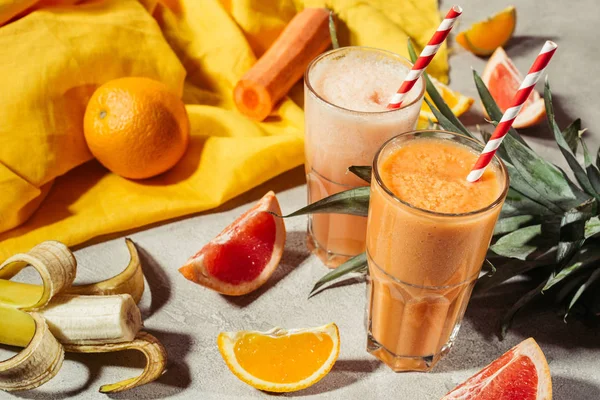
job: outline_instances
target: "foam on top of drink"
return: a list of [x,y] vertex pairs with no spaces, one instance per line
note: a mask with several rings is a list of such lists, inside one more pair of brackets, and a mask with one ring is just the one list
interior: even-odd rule
[[[338,55],[334,55],[323,59],[312,67],[310,73],[310,80],[316,93],[329,102],[337,106],[356,111],[367,112],[385,111],[391,97],[398,90],[409,71],[408,67],[393,57],[373,51],[365,51],[349,50]],[[422,84],[419,80],[408,94],[403,103],[408,104],[415,100],[422,90]]]
[[467,182],[466,178],[477,158],[477,154],[465,146],[444,140],[434,139],[418,139],[408,142],[392,152],[380,165],[380,175],[383,182],[397,197],[410,204],[419,208],[440,213],[454,214],[471,212],[482,209],[490,205],[499,197],[504,186],[500,179],[501,173],[490,164],[481,179],[474,183]]

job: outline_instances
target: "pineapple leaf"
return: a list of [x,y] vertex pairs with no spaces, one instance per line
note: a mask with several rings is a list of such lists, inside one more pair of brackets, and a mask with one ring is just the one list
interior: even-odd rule
[[367,262],[366,253],[362,253],[350,259],[341,265],[331,271],[325,275],[320,279],[316,283],[308,296],[310,297],[320,288],[324,285],[341,277],[349,273],[354,272],[360,272],[361,270],[366,273]]
[[597,166],[593,164],[587,146],[581,137],[580,139],[582,147],[584,156],[584,165],[591,184],[594,189],[597,193],[600,193],[600,172]]
[[[476,86],[477,89],[482,102],[487,113],[490,118],[498,123],[501,119],[503,114],[501,110],[491,95],[485,84],[477,72],[473,69],[473,74]],[[523,145],[529,148],[529,146],[522,137],[518,134],[514,128],[510,128],[508,133]]]
[[568,306],[567,311],[564,317],[565,321],[570,311],[575,304],[584,292],[586,290],[596,282],[600,277],[600,268],[597,268],[590,276],[585,283],[579,287],[579,288],[572,298]]
[[496,223],[494,231],[494,235],[502,235],[507,234],[522,228],[531,224],[536,221],[536,217],[532,215],[520,215],[504,218],[500,218]]
[[585,225],[585,237],[586,239],[590,238],[599,233],[600,233],[600,219],[597,215],[588,220]]
[[546,244],[542,237],[542,224],[538,224],[525,227],[514,231],[500,238],[494,245],[490,246],[491,250],[498,255],[511,258],[515,258],[521,260],[525,260],[532,253],[538,249],[541,245]]
[[569,126],[562,131],[562,134],[569,147],[573,153],[573,155],[577,153],[579,134],[581,127],[581,119],[578,118],[572,122]]
[[[447,120],[460,130],[458,133],[464,134],[470,137],[473,137],[471,133],[459,120],[454,114],[444,100],[429,77],[427,73],[422,73],[425,80],[427,93],[436,107]],[[417,55],[410,39],[408,41],[408,52],[413,63],[417,60]],[[439,119],[432,106],[430,104],[430,107],[438,119]]]
[[[446,130],[460,134],[465,134],[460,128],[455,125],[443,114],[425,97],[425,101],[428,105],[437,119],[440,126]],[[473,136],[469,134],[469,136]]]
[[561,220],[556,262],[560,266],[566,261],[570,259],[581,247],[585,240],[585,227],[586,221],[590,219],[596,204],[595,199],[591,199],[564,213]]
[[529,148],[521,145],[512,136],[506,135],[503,142],[512,163],[519,174],[542,198],[553,203],[557,206],[566,211],[576,206],[589,199],[589,196],[570,184],[564,173],[558,168],[545,160],[539,156]]
[[372,166],[352,166],[348,168],[348,171],[352,173],[358,177],[359,178],[368,183],[371,183],[372,170]]
[[544,281],[534,289],[528,292],[515,303],[508,311],[503,318],[501,323],[500,338],[504,339],[509,328],[515,315],[520,309],[526,305],[536,296],[541,293],[541,289],[545,286],[545,281]]
[[[552,202],[546,198],[532,187],[527,181],[519,172],[515,166],[504,159],[504,163],[510,177],[510,183],[511,189],[540,206],[541,207],[536,207],[541,210],[538,212],[531,212],[529,213],[542,215],[560,213],[563,211]],[[542,208],[546,210],[543,213]]]
[[336,28],[334,19],[334,15],[333,11],[330,11],[329,16],[329,31],[331,39],[333,49],[336,49],[340,47],[338,41]]
[[543,205],[531,199],[517,190],[511,187],[508,192],[506,199],[501,212],[501,218],[505,218],[529,214],[541,216],[554,214],[550,210]]
[[316,202],[310,204],[290,214],[283,216],[275,215],[279,217],[285,218],[308,214],[329,213],[345,214],[361,216],[368,216],[369,196],[370,188],[367,186],[355,188],[334,194]]
[[600,261],[600,247],[594,246],[587,246],[581,249],[568,266],[564,268],[558,273],[553,273],[542,290],[543,292],[549,289],[566,278],[569,277],[583,268],[589,267],[592,264]]
[[547,266],[549,263],[540,260],[524,261],[512,259],[508,262],[498,267],[496,273],[492,276],[482,276],[477,283],[476,290],[479,292],[483,292],[493,288],[514,277],[534,269]]
[[493,263],[492,263],[486,258],[482,266],[482,270],[489,270],[489,271],[486,275],[486,276],[491,277],[495,274],[497,270]]
[[554,109],[553,110],[552,96],[548,80],[546,79],[545,83],[544,96],[545,105],[548,123],[551,130],[554,134],[554,136],[559,148],[581,187],[590,195],[600,198],[597,192],[592,185],[585,170],[577,160],[568,143],[559,128],[555,120]]

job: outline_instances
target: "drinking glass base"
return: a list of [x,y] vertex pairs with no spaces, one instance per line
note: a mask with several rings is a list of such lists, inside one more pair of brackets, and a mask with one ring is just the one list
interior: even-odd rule
[[433,369],[433,368],[442,357],[449,353],[453,343],[452,340],[442,347],[441,351],[436,354],[425,356],[406,356],[394,354],[374,339],[369,331],[367,339],[367,351],[396,372],[405,372],[410,371],[427,372]]

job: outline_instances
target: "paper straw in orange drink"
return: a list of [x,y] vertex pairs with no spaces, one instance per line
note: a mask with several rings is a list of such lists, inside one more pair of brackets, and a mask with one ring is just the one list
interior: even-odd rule
[[493,134],[467,177],[468,182],[475,182],[481,178],[486,168],[493,158],[504,137],[505,137],[521,109],[534,88],[540,77],[549,63],[558,46],[553,41],[546,41],[543,47],[520,86],[512,101],[511,105],[504,113]]

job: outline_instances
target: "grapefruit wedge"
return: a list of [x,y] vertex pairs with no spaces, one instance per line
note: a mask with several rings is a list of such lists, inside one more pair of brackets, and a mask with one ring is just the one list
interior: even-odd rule
[[514,347],[443,397],[444,400],[552,400],[552,388],[549,368],[545,357],[541,349],[533,338],[529,338]]
[[278,266],[284,249],[286,234],[283,219],[273,216],[270,212],[281,214],[279,203],[274,193],[270,191],[253,207],[247,211],[225,229],[184,264],[179,270],[186,279],[226,295],[238,296],[246,294],[255,290],[266,282]]
[[[482,74],[482,79],[488,88],[492,96],[498,105],[502,112],[506,111],[510,106],[514,96],[523,80],[523,77],[503,49],[500,46],[491,56]],[[537,91],[533,90],[514,122],[513,127],[518,129],[532,126],[542,121],[545,116],[545,107],[543,99]]]

